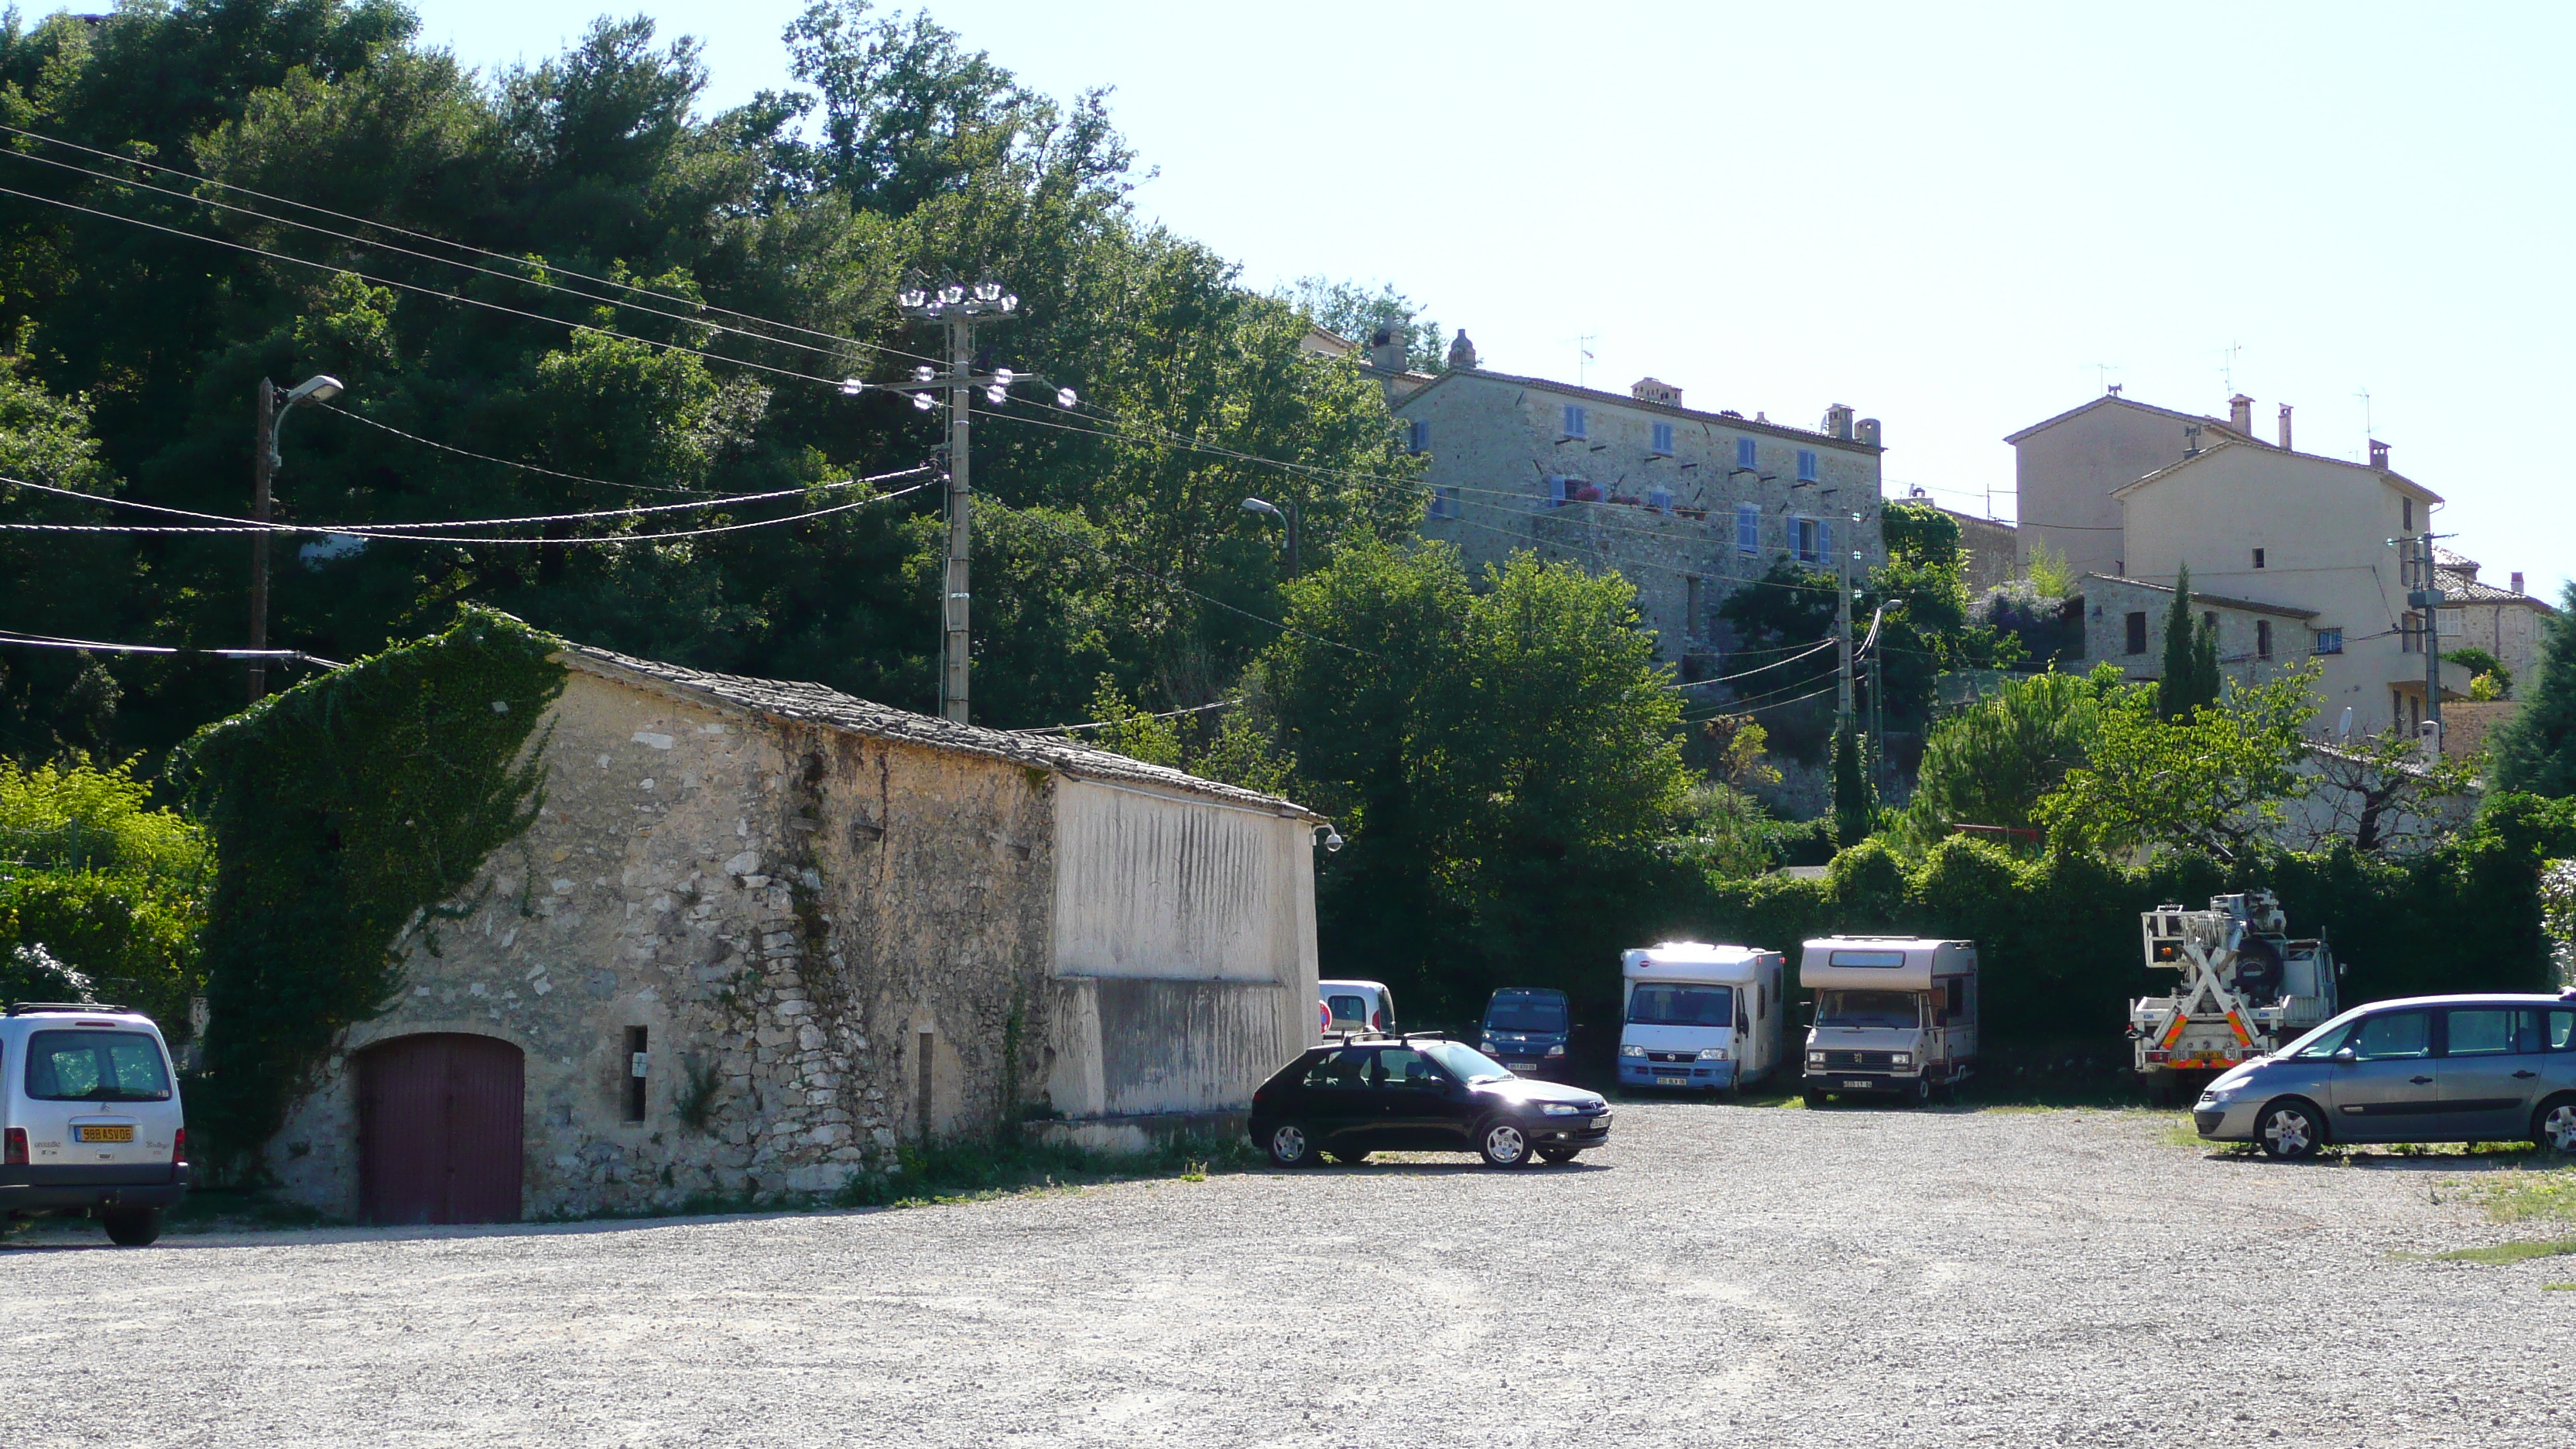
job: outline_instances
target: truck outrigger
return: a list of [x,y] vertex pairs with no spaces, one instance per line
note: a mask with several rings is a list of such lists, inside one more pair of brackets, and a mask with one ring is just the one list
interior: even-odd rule
[[2324,939],[2289,939],[2285,916],[2271,891],[2214,896],[2207,911],[2192,911],[2173,904],[2142,914],[2145,959],[2150,968],[2179,970],[2183,977],[2175,994],[2132,1001],[2129,1031],[2137,1070],[2159,1099],[2171,1097],[2187,1083],[2265,1055],[2336,1014],[2338,969]]

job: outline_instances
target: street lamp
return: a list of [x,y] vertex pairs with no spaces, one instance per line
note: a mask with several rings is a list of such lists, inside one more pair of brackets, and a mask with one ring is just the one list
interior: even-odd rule
[[[932,394],[943,386],[948,393],[950,436],[947,500],[948,542],[943,585],[942,717],[962,724],[968,721],[970,620],[969,553],[971,536],[970,403],[972,390],[983,386],[990,404],[1001,406],[1018,375],[1006,369],[981,378],[974,375],[974,330],[977,322],[1005,320],[1015,313],[1020,301],[987,272],[971,288],[952,281],[933,288],[917,278],[908,279],[897,293],[898,310],[909,319],[943,325],[949,342],[949,366],[944,376],[931,365],[916,367],[909,387],[915,408],[928,412],[936,405]],[[866,383],[850,378],[841,388],[846,395],[863,393]]]
[[[272,519],[272,474],[282,463],[277,441],[286,415],[304,403],[327,403],[345,391],[342,383],[328,375],[315,375],[282,394],[265,376],[260,380],[258,389],[253,518],[263,525]],[[259,651],[267,648],[267,618],[269,610],[269,564],[271,535],[263,530],[252,538],[251,613],[250,650]],[[265,695],[266,659],[255,655],[247,661],[247,693],[249,702],[255,704]]]
[[1293,498],[1288,501],[1285,510],[1260,498],[1245,498],[1240,505],[1243,512],[1267,517],[1281,522],[1285,526],[1287,575],[1293,578],[1299,574],[1300,522],[1297,503]]

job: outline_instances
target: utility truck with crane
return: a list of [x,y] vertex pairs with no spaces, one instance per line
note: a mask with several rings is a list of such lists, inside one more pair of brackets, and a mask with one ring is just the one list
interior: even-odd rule
[[2337,966],[2324,939],[2292,939],[2277,899],[2269,890],[2214,896],[2207,911],[2166,904],[2142,915],[2145,960],[2150,969],[2177,971],[2182,979],[2172,995],[2139,998],[2131,1002],[2129,1031],[2137,1070],[2160,1100],[2246,1061],[2262,1057],[2337,1014]]

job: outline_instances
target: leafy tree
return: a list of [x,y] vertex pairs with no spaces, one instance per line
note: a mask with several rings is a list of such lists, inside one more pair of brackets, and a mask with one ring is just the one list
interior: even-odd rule
[[2061,786],[2040,799],[2034,812],[2056,848],[2117,855],[2166,845],[2233,861],[2247,854],[2250,844],[2279,823],[2281,802],[2305,791],[2297,766],[2306,753],[2304,729],[2316,712],[2316,666],[2311,665],[2260,684],[2230,686],[2221,703],[2173,720],[2161,718],[2155,685],[2125,686],[2103,696],[2096,707],[2096,733],[2086,763],[2068,770]]
[[1877,797],[1871,778],[1871,762],[1866,744],[1860,739],[1855,721],[1846,718],[1835,737],[1833,780],[1835,830],[1838,840],[1845,846],[1855,845],[1870,835],[1875,825]]
[[2123,688],[2118,666],[2104,664],[2087,676],[2049,672],[2004,682],[1997,693],[1935,723],[1927,735],[1915,790],[1900,819],[1901,836],[1917,845],[1930,846],[1960,824],[1990,825],[2010,830],[2035,830],[2037,804],[2089,758],[2102,701]]
[[1406,976],[1438,1009],[1465,1010],[1505,972],[1591,989],[1569,963],[1599,958],[1632,922],[1626,908],[1662,871],[1657,854],[1691,787],[1678,740],[1679,703],[1638,624],[1631,585],[1522,555],[1487,571],[1477,593],[1449,546],[1353,544],[1326,567],[1288,585],[1293,628],[1258,659],[1253,686],[1275,729],[1273,754],[1295,757],[1299,796],[1338,821],[1351,845],[1325,865],[1317,899],[1325,949]]
[[2442,809],[2442,802],[2461,799],[2475,791],[2482,761],[2445,755],[2426,763],[2421,744],[2394,729],[2334,746],[2312,746],[2307,759],[2314,773],[2307,794],[2319,801],[2323,819],[2315,847],[2326,850],[2340,843],[2366,855],[2408,846],[2423,851],[2441,843],[2452,833],[2442,828],[2453,812]]
[[2156,698],[2157,715],[2167,721],[2188,718],[2193,710],[2218,703],[2222,685],[2215,630],[2205,619],[2195,624],[2191,604],[2188,567],[2180,570],[2164,627],[2163,675]]
[[2473,646],[2444,651],[2442,658],[2466,666],[2472,673],[2471,700],[2481,702],[2511,698],[2513,683],[2512,672],[2489,651]]
[[2524,705],[2498,731],[2493,747],[2494,760],[2493,781],[2497,788],[2560,798],[2576,796],[2576,584],[2570,584],[2561,597],[2559,614],[2541,619],[2542,639],[2533,684]]
[[1422,315],[1419,306],[1386,282],[1373,292],[1355,281],[1333,281],[1321,276],[1306,276],[1281,291],[1280,298],[1312,318],[1315,324],[1365,348],[1379,328],[1395,328],[1406,340],[1406,364],[1409,370],[1433,373],[1446,372],[1448,347],[1441,324]]

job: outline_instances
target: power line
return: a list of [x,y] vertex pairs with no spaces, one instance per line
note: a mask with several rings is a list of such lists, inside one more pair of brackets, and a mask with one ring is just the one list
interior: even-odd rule
[[1693,689],[1744,678],[1788,665],[1835,646],[1837,640],[1827,638],[1806,649],[1802,653],[1736,673],[1665,686],[1674,690]]
[[1231,707],[1243,703],[1241,698],[1218,701],[1198,706],[1152,714],[1135,715],[1117,719],[1043,727],[1032,727],[1013,730],[1008,732],[1023,734],[1065,734],[1126,724],[1139,720],[1155,720],[1175,718]]
[[301,651],[282,649],[202,649],[101,642],[0,630],[0,645],[76,650],[80,651],[158,655],[193,654],[232,659],[281,659],[303,662],[334,669],[346,666]]
[[662,350],[837,388],[840,381],[629,333],[618,332],[463,295],[373,275],[351,267],[310,260],[275,251],[7,187],[0,187],[0,193],[212,245],[335,274],[346,274],[385,287],[589,333],[622,338]]
[[[526,259],[393,224],[269,194],[250,188],[2,123],[0,131],[110,160],[122,164],[177,177],[202,185],[209,185],[265,201],[477,255],[524,266]],[[780,322],[713,305],[698,299],[577,271],[548,262],[543,264],[549,272],[632,294],[679,303],[701,310],[791,331],[918,362],[936,362],[938,360],[796,324]],[[451,259],[430,257],[382,242],[357,238],[245,208],[233,207],[191,194],[158,187],[140,187],[161,194],[238,211],[264,219],[410,255],[447,265],[471,266]],[[471,269],[593,300],[618,305],[613,298],[606,298],[512,274],[494,273],[475,266]],[[22,152],[8,152],[27,160],[62,167],[90,177],[129,187],[138,184]],[[801,347],[807,345],[745,333],[757,339]]]
[[[850,502],[770,519],[692,529],[644,533],[617,533],[548,538],[449,535],[375,531],[372,525],[323,526],[244,522],[216,525],[97,525],[19,522],[0,522],[0,530],[21,532],[168,535],[294,534],[404,542],[488,546],[586,546],[617,545],[707,536],[798,523],[904,497],[932,485],[923,484]],[[889,477],[911,476],[932,471],[922,467]]]
[[322,524],[300,525],[263,524],[236,516],[203,512],[78,491],[0,475],[0,482],[84,501],[227,524],[246,525],[253,531],[315,532],[349,535],[359,529],[392,532],[581,521],[682,511],[699,511],[823,492],[837,491],[931,471],[925,466],[897,473],[752,494],[721,496],[692,502],[544,515],[420,522],[374,522],[345,526]]
[[698,495],[712,494],[718,490],[681,488],[676,486],[621,482],[565,472],[529,463],[482,454],[407,432],[352,410],[329,403],[308,403],[352,421],[426,447],[479,461],[559,479],[618,489]]

